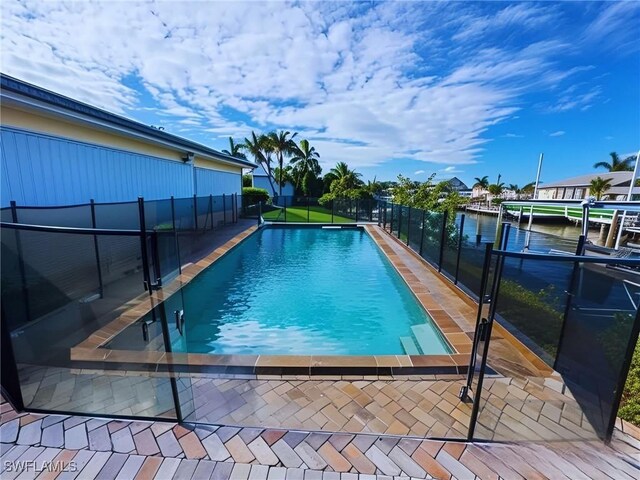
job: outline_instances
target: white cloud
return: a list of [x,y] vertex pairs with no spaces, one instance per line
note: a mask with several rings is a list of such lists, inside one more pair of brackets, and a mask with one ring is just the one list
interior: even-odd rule
[[[473,52],[463,47],[444,48],[452,32],[461,45],[499,27],[536,29],[555,15],[555,9],[522,4],[507,5],[494,15],[476,14],[475,7],[458,4],[455,15],[443,5],[405,2],[364,4],[357,3],[201,2],[79,2],[71,3],[2,1],[2,71],[72,97],[131,117],[154,116],[153,123],[163,125],[169,131],[181,131],[199,141],[226,143],[227,136],[247,137],[252,129],[289,128],[312,140],[325,167],[344,160],[355,167],[372,166],[402,158],[447,165],[473,164],[481,157],[490,127],[509,118],[522,107],[521,94],[541,86],[550,87],[588,67],[558,68],[554,59],[568,48],[568,42],[556,38],[529,43],[526,47],[508,48],[499,41]],[[555,109],[586,108],[600,93],[577,100],[568,93]]]
[[418,170],[414,172],[414,175],[420,175],[425,173],[425,170]]
[[503,135],[503,137],[508,138],[523,138],[524,136],[519,134],[511,133],[507,133]]
[[556,137],[565,135],[566,132],[561,130],[560,130],[553,132],[548,135],[551,137]]

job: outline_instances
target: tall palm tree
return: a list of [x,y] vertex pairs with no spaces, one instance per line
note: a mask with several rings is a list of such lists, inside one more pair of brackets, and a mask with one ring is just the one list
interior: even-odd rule
[[239,158],[246,159],[246,155],[242,152],[243,144],[241,143],[236,144],[233,138],[229,136],[229,149],[223,149],[222,152],[230,156]]
[[261,164],[267,174],[267,178],[274,196],[276,192],[273,183],[272,162],[271,153],[272,155],[271,145],[267,137],[263,134],[257,135],[252,130],[251,135],[251,139],[245,138],[240,148],[250,153],[253,157],[255,162]]
[[484,175],[486,176],[480,177],[476,177],[473,179],[477,182],[473,185],[473,188],[480,188],[484,190],[486,190],[487,189],[489,185],[489,181],[488,176]]
[[589,188],[589,195],[595,196],[596,200],[601,200],[602,197],[611,186],[611,180],[605,180],[599,176],[591,181]]
[[488,186],[488,190],[490,194],[494,196],[498,196],[502,194],[504,190],[504,182],[499,182],[501,183],[492,184]]
[[615,152],[610,152],[611,162],[602,161],[594,164],[594,168],[599,168],[601,167],[606,169],[610,172],[627,171],[633,171],[633,157],[629,157],[623,160],[620,159],[619,155]]
[[298,134],[296,133],[291,134],[289,131],[281,131],[277,132],[273,131],[266,134],[272,151],[277,156],[280,174],[279,183],[279,195],[282,195],[282,188],[283,180],[282,175],[284,167],[284,156],[290,157],[295,151],[296,145],[293,139]]
[[302,188],[304,194],[309,195],[309,181],[311,176],[316,177],[321,173],[321,168],[318,162],[320,156],[315,147],[311,147],[306,139],[302,139],[296,148],[290,161],[292,167],[292,175],[295,180],[296,188]]
[[334,168],[330,169],[329,173],[325,177],[325,182],[329,185],[337,180],[344,182],[346,188],[354,188],[362,184],[362,182],[359,178],[361,174],[349,168],[345,162],[338,162]]

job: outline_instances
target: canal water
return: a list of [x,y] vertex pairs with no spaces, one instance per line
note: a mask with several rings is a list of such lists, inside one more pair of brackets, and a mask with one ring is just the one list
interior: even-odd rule
[[[577,245],[578,239],[581,233],[581,227],[568,223],[536,223],[534,218],[530,236],[527,231],[528,222],[524,221],[519,227],[516,220],[504,220],[511,223],[511,228],[508,245],[508,250],[520,251],[525,247],[529,235],[529,250],[538,252],[546,253],[552,250],[563,250],[574,255]],[[465,235],[475,239],[476,232],[480,234],[483,242],[495,241],[497,221],[497,216],[484,215],[466,212],[464,230]],[[458,226],[463,212],[458,212],[456,220]],[[593,231],[589,238],[593,240]]]

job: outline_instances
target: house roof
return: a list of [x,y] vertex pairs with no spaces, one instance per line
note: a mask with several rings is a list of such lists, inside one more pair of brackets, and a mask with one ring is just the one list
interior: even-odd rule
[[202,154],[212,157],[225,163],[230,163],[249,168],[255,168],[256,164],[247,160],[237,158],[223,153],[202,144],[183,138],[144,124],[53,92],[4,74],[0,73],[0,83],[3,101],[10,96],[15,98],[15,96],[24,97],[85,117],[89,117],[98,121],[139,134],[151,140],[155,140],[160,143],[167,144],[198,154]]
[[620,172],[602,172],[583,175],[562,180],[546,184],[540,185],[539,190],[561,187],[572,187],[589,186],[592,180],[598,177],[600,177],[606,180],[610,180],[612,187],[620,186],[624,186],[625,183],[627,187],[629,187],[633,172],[629,171],[622,171]]

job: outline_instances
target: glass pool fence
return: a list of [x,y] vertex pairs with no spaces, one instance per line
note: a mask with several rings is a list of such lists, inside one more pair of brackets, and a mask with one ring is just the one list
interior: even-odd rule
[[[194,416],[196,391],[187,371],[174,371],[171,359],[181,356],[170,349],[189,317],[181,301],[180,274],[184,265],[210,254],[214,239],[228,239],[256,222],[242,219],[242,199],[232,195],[106,204],[91,203],[67,207],[12,207],[2,210],[2,386],[17,406],[31,411],[190,421]],[[506,222],[495,245],[478,236],[461,214],[450,220],[445,213],[425,211],[383,202],[334,201],[327,215],[375,222],[414,251],[479,303],[473,347],[463,397],[471,400],[461,418],[471,438],[495,440],[609,438],[640,325],[637,308],[640,303],[640,260],[629,258],[546,255],[517,251]],[[298,202],[283,199],[277,215],[299,215],[311,217],[312,201],[304,197]],[[502,356],[505,337],[523,346],[520,366],[507,363]],[[100,348],[125,329],[134,329],[136,341],[113,349]]]

